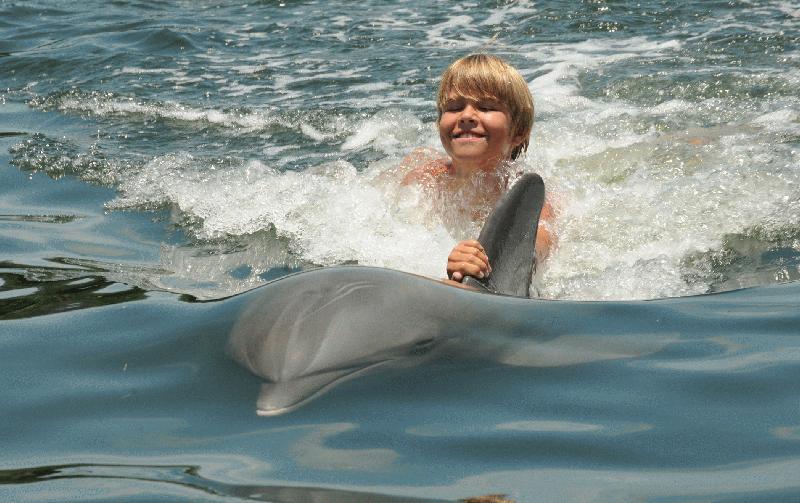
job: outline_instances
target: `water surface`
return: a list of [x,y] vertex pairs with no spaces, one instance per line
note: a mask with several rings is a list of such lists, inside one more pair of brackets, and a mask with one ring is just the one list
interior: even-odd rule
[[[0,7],[0,317],[1,493],[11,500],[47,501],[86,500],[443,501],[500,492],[520,501],[796,501],[800,496],[800,425],[798,421],[800,231],[799,6],[792,2],[584,2],[358,3],[260,1],[235,6],[222,2],[4,2]],[[438,148],[434,99],[438,76],[452,60],[475,50],[497,53],[519,68],[535,96],[536,118],[530,150],[519,167],[542,174],[559,212],[555,225],[560,244],[534,279],[543,298],[556,299],[552,334],[487,331],[485,339],[509,347],[504,357],[447,348],[418,365],[388,367],[346,383],[290,415],[259,419],[254,406],[260,382],[225,355],[226,335],[238,312],[237,294],[305,268],[358,263],[441,277],[451,245],[476,230],[439,221],[417,190],[399,187],[401,158],[416,147]],[[637,299],[682,298],[650,309]]]

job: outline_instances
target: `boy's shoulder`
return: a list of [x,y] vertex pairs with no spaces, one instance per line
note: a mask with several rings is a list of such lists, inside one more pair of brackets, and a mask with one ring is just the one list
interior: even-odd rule
[[419,183],[430,182],[449,172],[448,159],[433,149],[427,148],[417,148],[404,158],[400,166],[409,170],[403,179],[402,184],[407,185],[414,183]]

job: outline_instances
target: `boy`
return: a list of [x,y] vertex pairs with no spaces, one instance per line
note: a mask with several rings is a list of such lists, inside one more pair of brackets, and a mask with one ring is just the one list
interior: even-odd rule
[[[456,202],[467,210],[466,215],[475,220],[481,217],[480,205],[490,210],[508,187],[509,163],[527,149],[533,122],[533,100],[526,83],[518,71],[498,57],[484,54],[472,54],[456,61],[443,73],[437,99],[438,128],[442,145],[450,159],[434,158],[429,151],[417,150],[403,161],[404,165],[416,165],[404,178],[403,184],[420,183],[432,188],[439,193],[459,198]],[[490,259],[479,242],[475,240],[465,240],[458,242],[449,255],[447,266],[448,282],[457,285],[467,276],[483,278],[491,273]],[[540,261],[547,257],[552,241],[548,223],[553,217],[551,205],[546,201],[542,209],[536,241],[536,255]]]

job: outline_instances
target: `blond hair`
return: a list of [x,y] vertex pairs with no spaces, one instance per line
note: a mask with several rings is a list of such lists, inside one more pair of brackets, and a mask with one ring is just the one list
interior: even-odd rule
[[498,101],[508,107],[511,124],[511,133],[513,137],[521,136],[525,139],[511,151],[511,159],[516,159],[522,151],[528,150],[529,138],[533,124],[534,108],[533,99],[525,81],[517,70],[497,56],[485,54],[472,54],[455,61],[446,69],[442,76],[437,98],[437,111],[440,120],[447,101],[454,95],[474,101],[490,98]]

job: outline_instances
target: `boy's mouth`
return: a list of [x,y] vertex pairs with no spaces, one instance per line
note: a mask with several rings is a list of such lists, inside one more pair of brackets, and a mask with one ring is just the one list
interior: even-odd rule
[[451,139],[481,139],[485,138],[485,135],[480,134],[472,132],[464,132],[462,133],[455,133],[451,135]]

